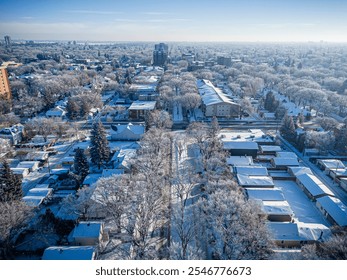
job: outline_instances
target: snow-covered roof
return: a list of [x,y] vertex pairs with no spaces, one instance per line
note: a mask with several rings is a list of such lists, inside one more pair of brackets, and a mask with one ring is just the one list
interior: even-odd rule
[[86,222],[81,222],[74,228],[72,236],[74,238],[84,237],[91,238],[89,237],[94,237],[98,238],[100,235],[103,225],[103,223],[102,222],[92,221],[84,221]]
[[[143,93],[147,93],[149,92],[153,93],[156,92],[156,85],[154,84],[132,84],[129,89],[129,91],[135,91]],[[154,82],[156,82],[155,79]]]
[[330,172],[334,173],[337,177],[347,177],[347,169],[343,168],[345,169],[330,169]]
[[134,157],[136,154],[137,150],[136,149],[132,149],[126,148],[125,149],[121,149],[113,155],[111,161],[120,161],[127,157]]
[[299,234],[298,226],[296,223],[278,222],[268,222],[267,225],[274,238],[274,240],[300,241],[302,240],[302,238]]
[[294,214],[288,202],[284,200],[285,201],[262,201],[262,211],[268,215],[288,215],[292,216]]
[[24,196],[22,199],[26,204],[33,207],[37,207],[37,206],[41,205],[45,198],[45,196]]
[[334,196],[334,193],[324,184],[314,175],[313,175],[305,173],[297,176],[297,180],[302,184],[313,197],[319,196],[326,195]]
[[260,151],[265,152],[277,152],[282,151],[282,148],[280,146],[272,145],[260,145]]
[[327,196],[323,196],[325,197],[318,198],[317,201],[328,213],[334,220],[339,226],[347,226],[347,208],[338,198]]
[[282,166],[299,166],[299,163],[297,159],[292,157],[290,158],[278,157],[276,157],[272,159],[273,164],[275,167]]
[[101,174],[88,174],[85,178],[83,182],[83,185],[91,185],[97,182],[98,180],[101,176]]
[[277,153],[276,151],[276,155],[277,157],[286,158],[293,158],[297,159],[297,155],[293,152],[279,151]]
[[27,192],[27,196],[35,196],[46,197],[52,193],[53,191],[53,189],[51,188],[40,188],[36,187],[31,189]]
[[156,101],[134,101],[129,108],[129,110],[154,110],[156,105]]
[[261,144],[268,143],[274,143],[274,139],[270,136],[265,134],[261,129],[250,129],[246,131],[239,131],[231,130],[223,129],[225,130],[221,130],[218,136],[223,141],[249,141],[263,143]]
[[258,145],[256,142],[246,141],[223,141],[223,148],[227,150],[258,150]]
[[25,176],[29,174],[29,168],[21,167],[17,167],[15,168],[11,168],[12,172],[17,175],[20,175]]
[[114,140],[120,139],[122,140],[126,139],[135,140],[139,140],[144,133],[145,131],[145,126],[141,124],[135,125],[131,123],[129,123],[124,125],[122,124],[112,125],[110,130],[111,138]]
[[290,171],[292,175],[297,176],[301,174],[309,174],[313,175],[313,174],[310,168],[306,167],[298,166],[290,166],[289,168],[288,166],[288,171]]
[[323,166],[328,169],[339,169],[346,168],[342,161],[335,159],[319,159],[318,162],[319,163]]
[[305,223],[299,222],[297,223],[300,236],[304,239],[309,240],[320,241],[324,241],[328,239],[331,235],[332,234],[330,229],[326,226],[322,224],[312,223]]
[[46,248],[43,254],[42,259],[43,260],[93,260],[95,256],[95,248],[92,246],[63,246],[59,247],[58,245],[57,247],[53,246],[55,247],[50,247]]
[[273,179],[269,176],[255,176],[251,175],[237,174],[237,177],[239,184],[240,185],[244,187],[251,186],[260,187],[264,186],[265,187],[269,187],[274,186],[274,184]]
[[262,166],[237,166],[236,165],[235,170],[237,174],[252,175],[266,176],[269,175],[268,172],[267,168]]
[[233,166],[240,166],[253,165],[253,158],[250,156],[230,156],[225,160],[227,160],[227,164]]
[[234,102],[220,89],[216,87],[208,80],[202,79],[203,80],[198,80],[197,83],[198,90],[203,102],[206,106],[223,103],[227,103],[227,104],[239,106],[240,105]]
[[266,201],[284,201],[285,199],[283,193],[280,189],[274,188],[260,188],[262,189],[256,188],[246,188],[246,191],[249,199],[261,200]]

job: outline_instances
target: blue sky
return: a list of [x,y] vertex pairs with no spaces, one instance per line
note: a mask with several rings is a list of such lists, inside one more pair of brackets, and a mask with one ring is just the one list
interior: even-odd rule
[[282,41],[316,41],[347,42],[347,0],[341,0],[234,0],[125,0],[121,1],[116,0],[0,0],[1,19],[0,24],[0,36],[9,35],[14,39],[51,40],[128,41],[263,41],[269,42]]

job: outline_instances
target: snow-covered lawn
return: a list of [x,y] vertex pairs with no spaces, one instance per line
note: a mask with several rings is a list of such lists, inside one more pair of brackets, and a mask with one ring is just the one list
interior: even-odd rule
[[327,226],[331,226],[325,219],[321,213],[316,207],[314,203],[310,200],[294,181],[278,180],[274,181],[276,187],[280,188],[283,192],[285,198],[288,202],[292,209],[294,213],[294,218],[301,222],[310,223],[314,223],[323,224]]

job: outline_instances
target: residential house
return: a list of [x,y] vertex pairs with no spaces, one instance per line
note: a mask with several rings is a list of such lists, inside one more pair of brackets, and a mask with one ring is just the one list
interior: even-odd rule
[[132,159],[136,156],[137,150],[135,149],[128,149],[124,148],[126,149],[121,149],[112,156],[111,163],[112,163],[114,168],[117,169],[121,169],[125,171],[123,172],[130,172],[132,164]]
[[107,238],[107,234],[104,231],[104,224],[103,222],[95,221],[83,221],[78,224],[74,229],[72,233],[72,238],[73,242],[75,245],[84,246],[93,246],[97,245],[101,242],[102,242],[104,238]]
[[265,155],[276,155],[276,152],[278,152],[282,151],[282,148],[280,146],[272,145],[260,145],[259,148],[260,150],[260,154]]
[[288,202],[284,200],[282,201],[277,201],[273,200],[271,201],[267,201],[263,200],[260,204],[262,212],[266,215],[268,220],[274,222],[291,222],[293,219],[294,213],[291,208]]
[[253,200],[272,201],[284,201],[285,199],[283,193],[280,189],[276,188],[245,188],[246,195],[248,199]]
[[301,174],[296,177],[296,181],[299,186],[311,200],[315,201],[319,198],[325,196],[334,196],[334,193],[324,184],[315,176],[310,174],[304,173],[305,174]]
[[347,226],[347,208],[338,198],[329,196],[325,196],[323,197],[317,198],[316,205],[318,208],[328,220],[328,221],[334,225],[341,226],[341,227],[346,226]]
[[273,239],[277,246],[284,248],[299,248],[306,244],[310,244],[323,241],[328,240],[331,235],[331,230],[327,227],[321,224],[316,224],[297,222],[298,223],[280,222],[268,222],[267,225],[271,233],[272,233]]
[[88,174],[85,178],[82,184],[83,186],[88,187],[89,187],[96,183],[102,175],[100,174]]
[[252,176],[254,175],[237,174],[237,179],[240,186],[247,188],[272,188],[274,187],[274,183],[271,177],[269,176],[257,176],[259,175]]
[[247,165],[245,166],[235,166],[233,169],[235,173],[240,174],[256,176],[269,176],[268,171],[266,167],[254,165],[252,166]]
[[28,168],[30,172],[32,172],[36,171],[39,167],[40,162],[38,161],[24,161],[20,162],[17,166],[17,168]]
[[233,166],[248,166],[246,165],[252,166],[254,165],[252,156],[228,156],[226,160],[228,165]]
[[19,144],[22,140],[24,131],[24,126],[20,124],[16,124],[18,125],[14,125],[11,127],[4,128],[0,129],[0,138],[4,139],[8,139],[10,141],[11,145],[15,145]]
[[49,247],[45,249],[42,257],[42,260],[94,260],[96,257],[96,252],[95,247],[91,246],[55,246],[53,247]]
[[288,172],[291,176],[296,177],[301,174],[308,174],[313,175],[313,174],[310,168],[301,166],[289,166],[287,170]]
[[276,158],[272,158],[271,161],[272,166],[276,169],[285,170],[287,170],[288,167],[297,166],[299,166],[299,162],[298,162],[297,158],[291,157],[286,158],[284,157],[274,157]]
[[127,123],[129,124],[122,124],[112,125],[110,130],[111,140],[116,141],[136,141],[140,140],[145,132],[145,126],[142,124],[137,124],[135,125],[131,123]]
[[20,177],[20,178],[24,178],[24,177],[28,176],[29,172],[30,174],[29,168],[20,168],[16,167],[18,168],[11,168],[11,169],[13,173],[14,174]]
[[156,108],[156,101],[134,101],[131,105],[128,110],[129,112],[129,119],[134,120],[145,120],[146,117],[149,113],[150,112],[155,110]]
[[319,159],[318,161],[317,159],[317,164],[320,169],[325,171],[326,174],[328,174],[331,169],[345,169],[346,167],[340,160],[334,159]]
[[228,151],[231,156],[251,156],[254,158],[256,158],[258,151],[258,145],[256,142],[246,141],[226,141],[222,138],[223,149],[227,151]]

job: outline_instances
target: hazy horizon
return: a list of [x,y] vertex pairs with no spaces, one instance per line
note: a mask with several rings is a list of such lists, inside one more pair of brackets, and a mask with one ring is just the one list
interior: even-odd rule
[[31,1],[17,0],[0,0],[0,7],[2,14],[2,19],[0,25],[0,36],[10,35],[13,40],[64,41],[119,42],[152,42],[156,41],[175,42],[268,43],[278,43],[323,42],[342,43],[347,42],[347,1],[336,0],[330,1],[294,0],[290,1],[256,0],[241,1],[231,0],[170,1],[166,0],[134,0],[130,2],[101,0],[97,1],[85,1],[81,0],[69,1],[35,0]]

